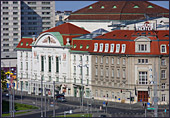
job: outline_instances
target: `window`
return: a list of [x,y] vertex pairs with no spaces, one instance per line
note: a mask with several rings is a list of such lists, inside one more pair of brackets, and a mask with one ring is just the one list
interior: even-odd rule
[[114,4],[113,8],[117,8]]
[[49,81],[53,80],[52,79],[50,75],[49,77]]
[[96,64],[98,61],[98,57],[96,55]]
[[96,67],[95,75],[98,76],[98,68]]
[[89,49],[89,45],[88,46],[87,44],[86,49]]
[[21,61],[21,70],[23,70],[23,63]]
[[18,23],[13,23],[13,25],[18,25]]
[[17,15],[19,13],[17,12],[13,12],[13,15]]
[[138,51],[141,52],[146,52],[147,50],[147,44],[139,44],[138,47]]
[[89,79],[87,79],[87,85],[89,85]]
[[82,56],[80,56],[80,61],[82,61]]
[[103,57],[101,55],[101,65],[103,62]]
[[3,20],[8,20],[8,17],[3,17]]
[[120,69],[117,69],[117,76],[119,79],[120,75]]
[[109,70],[110,69],[106,68],[106,77],[110,76],[109,75]]
[[74,55],[74,61],[76,61],[76,55]]
[[3,7],[3,9],[8,9],[8,7]]
[[76,75],[76,66],[74,66],[74,75]]
[[165,59],[161,59],[161,65],[164,66],[166,65],[166,60]]
[[114,69],[112,69],[112,77],[114,77]]
[[44,75],[41,75],[41,80],[44,81]]
[[76,44],[74,44],[74,48],[76,48]]
[[10,45],[8,44],[3,44],[4,47],[8,47]]
[[42,2],[42,5],[49,5],[51,3],[49,2]]
[[83,48],[83,45],[80,45],[80,49]]
[[98,97],[98,90],[95,90],[95,96]]
[[104,9],[104,6],[101,6],[101,9]]
[[59,59],[60,58],[56,57],[56,71],[58,74],[59,70]]
[[103,90],[101,90],[100,93],[101,97],[103,97]]
[[89,9],[93,9],[93,7],[91,6],[89,6]]
[[154,6],[150,5],[146,8],[154,8],[152,7]]
[[56,82],[59,82],[59,77],[56,77]]
[[86,61],[89,61],[89,57],[87,55],[86,57]]
[[28,62],[26,62],[26,70],[28,70]]
[[147,84],[148,83],[147,76],[147,72],[139,72],[139,84]]
[[162,89],[165,89],[165,83],[162,83]]
[[116,44],[116,53],[119,53],[120,48],[120,44]]
[[21,53],[21,58],[22,56],[22,51]]
[[140,7],[136,5],[132,8],[138,8]]
[[106,57],[106,64],[108,64],[108,57]]
[[14,31],[18,31],[18,28],[13,28]]
[[118,56],[117,60],[117,64],[120,64],[120,58]]
[[138,64],[148,64],[148,59],[138,59]]
[[145,63],[148,64],[148,59],[145,59]]
[[103,68],[101,68],[101,76],[103,76]]
[[80,75],[84,74],[82,72],[82,66],[80,66]]
[[18,4],[18,2],[14,1],[13,4]]
[[166,71],[165,70],[161,70],[161,78],[164,79],[166,78],[165,73]]
[[103,52],[108,52],[109,46],[109,44],[105,44],[105,51]]
[[3,12],[3,15],[8,15],[10,13],[6,12]]
[[8,4],[8,2],[3,2],[3,4]]
[[29,5],[36,5],[36,2],[28,2]]
[[9,39],[3,39],[3,41],[9,41]]
[[9,36],[9,34],[7,33],[3,33],[3,36]]
[[89,74],[89,67],[87,67],[87,77]]
[[165,101],[165,94],[162,94],[162,101]]
[[110,46],[111,48],[110,47],[110,52],[114,52],[114,44],[111,44]]
[[114,64],[114,58],[112,56],[112,64]]
[[51,72],[51,56],[48,57],[49,65],[49,72]]
[[74,78],[74,83],[76,83],[76,78]]
[[49,7],[42,7],[42,10],[49,10],[51,8]]
[[124,57],[123,59],[123,65],[127,64],[126,63],[126,61]]
[[100,47],[99,52],[102,52],[103,50],[103,43],[100,43]]
[[9,49],[3,49],[4,52],[9,52]]
[[122,49],[121,53],[125,53],[126,45],[127,44],[122,44]]
[[18,33],[15,33],[12,35],[17,36],[18,36]]
[[44,69],[44,56],[41,56],[41,70],[43,73]]
[[13,7],[14,10],[17,10],[19,8],[17,7]]
[[166,45],[161,45],[161,53],[166,53]]
[[124,68],[123,71],[123,78],[126,78],[126,72]]

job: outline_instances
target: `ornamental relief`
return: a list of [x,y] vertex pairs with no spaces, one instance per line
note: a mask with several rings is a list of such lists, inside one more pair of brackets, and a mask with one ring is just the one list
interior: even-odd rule
[[46,42],[50,43],[54,43],[55,45],[56,41],[51,37],[49,36],[45,38],[42,42],[43,43],[48,43]]

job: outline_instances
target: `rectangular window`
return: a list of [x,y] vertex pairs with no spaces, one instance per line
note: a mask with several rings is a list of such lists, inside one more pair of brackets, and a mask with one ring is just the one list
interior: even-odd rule
[[89,61],[89,57],[87,55],[86,60],[87,61]]
[[49,5],[51,3],[49,2],[42,2],[42,5]]
[[74,55],[74,61],[76,61],[76,55]]
[[118,56],[117,60],[117,64],[120,64],[120,58]]
[[116,44],[116,53],[119,53],[120,48],[120,44]]
[[145,59],[145,63],[148,64],[148,59]]
[[108,42],[106,45],[105,43],[105,51],[103,52],[108,52],[109,46]]
[[56,77],[56,82],[59,82],[59,77]]
[[49,65],[49,72],[51,72],[51,56],[48,57]]
[[44,75],[41,75],[41,80],[44,81]]
[[76,75],[76,66],[74,66],[74,75]]
[[144,84],[142,85],[147,84],[148,84],[147,76],[147,72],[139,72],[139,84]]
[[96,55],[96,64],[98,61],[98,57]]
[[103,62],[103,57],[101,57],[101,65]]
[[106,68],[106,77],[110,76],[109,75],[109,70],[110,69]]
[[21,70],[23,70],[23,63],[21,61]]
[[126,45],[127,44],[122,44],[122,48],[121,53],[125,53]]
[[165,101],[165,97],[166,98],[164,93],[163,95],[162,93],[162,101]]
[[98,90],[95,90],[95,96],[98,97]]
[[126,63],[126,61],[124,57],[123,59],[123,65],[127,64]]
[[98,76],[98,68],[96,67],[95,75]]
[[114,77],[114,69],[112,69],[112,77]]
[[101,76],[103,76],[103,68],[101,68]]
[[49,76],[49,83],[52,79],[51,76]]
[[161,59],[161,65],[164,66],[166,65],[166,60],[165,59]]
[[56,71],[58,74],[59,70],[59,59],[60,58],[56,57]]
[[87,67],[87,77],[89,74],[89,67]]
[[89,79],[87,79],[87,85],[89,85]]
[[82,66],[80,66],[80,75],[82,75]]
[[28,70],[28,62],[26,62],[26,70]]
[[99,52],[102,52],[103,50],[103,43],[100,43],[100,47]]
[[82,61],[82,56],[80,56],[80,61]]
[[147,44],[139,44],[138,47],[138,51],[141,52],[146,52],[147,50]]
[[126,78],[126,72],[124,68],[123,71],[123,78]]
[[114,64],[114,58],[112,56],[112,64]]
[[165,70],[161,70],[161,78],[164,79],[166,78],[165,73],[166,71]]
[[114,52],[114,44],[110,44],[110,52]]
[[44,56],[41,56],[41,70],[43,73],[44,69]]
[[112,97],[114,100],[114,92],[112,92]]
[[51,8],[49,7],[42,7],[42,10],[49,10]]
[[165,83],[162,83],[162,89],[165,89]]
[[74,78],[74,83],[76,83],[76,78]]
[[108,64],[108,57],[106,57],[106,64]]
[[95,53],[98,49],[98,43],[94,43],[94,51]]
[[166,45],[161,45],[161,53],[166,53]]
[[120,75],[120,69],[117,69],[117,76],[119,79]]

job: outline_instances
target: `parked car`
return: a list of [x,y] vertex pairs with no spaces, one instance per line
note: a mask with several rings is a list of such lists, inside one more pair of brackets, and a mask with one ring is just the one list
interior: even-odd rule
[[66,100],[64,95],[62,94],[57,94],[56,96],[56,100],[60,102],[65,102]]
[[106,117],[106,115],[104,114],[102,114],[98,117]]

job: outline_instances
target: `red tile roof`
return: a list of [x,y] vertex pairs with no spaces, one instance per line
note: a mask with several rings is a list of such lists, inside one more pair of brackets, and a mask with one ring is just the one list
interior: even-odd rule
[[[67,19],[72,20],[138,20],[136,19],[140,20],[145,19],[144,13],[151,17],[156,17],[160,16],[169,17],[169,10],[165,8],[159,6],[155,4],[145,1],[100,1],[95,3],[83,8],[72,13]],[[151,5],[154,8],[149,8],[147,7]],[[134,6],[138,6],[140,8],[134,8]],[[103,9],[100,7],[104,6],[104,8]],[[113,8],[113,6],[116,6],[116,8]],[[89,9],[90,6],[93,8]]]
[[32,44],[33,40],[32,38],[22,38],[20,42],[18,44],[16,48],[20,48],[31,49],[33,47],[29,45]]
[[50,29],[43,32],[41,33],[48,32],[60,32],[60,34],[71,34],[69,35],[74,34],[86,34],[90,33],[90,32],[84,29],[70,23],[65,23],[56,27],[54,27]]
[[[75,51],[87,51],[90,53],[101,53],[104,54],[104,53],[109,54],[118,54],[135,55],[168,55],[169,53],[169,30],[151,31],[142,31],[124,30],[116,30],[111,32],[104,34],[106,35],[101,35],[96,37],[92,40],[79,40],[77,39],[73,40],[73,48],[70,50]],[[151,40],[150,45],[150,52],[135,52],[135,41],[133,40],[140,36],[146,36]],[[167,53],[160,53],[160,48],[161,44],[165,44],[167,48]],[[119,53],[117,53],[115,52],[116,48],[116,44],[120,44],[120,48]],[[112,43],[115,45],[114,48],[114,52],[110,52],[110,44],[113,44]],[[126,44],[126,48],[125,53],[122,53],[122,44]],[[101,52],[99,52],[99,47],[100,43],[103,43],[103,51]],[[104,52],[106,43],[108,43],[109,45],[109,47],[108,52]],[[94,44],[97,43],[98,43],[98,50],[95,52],[94,51]],[[89,49],[87,49],[85,48],[87,44],[89,45]],[[79,49],[81,44],[84,48]],[[76,45],[76,48],[74,48],[74,45]],[[125,36],[126,34],[126,38]]]

